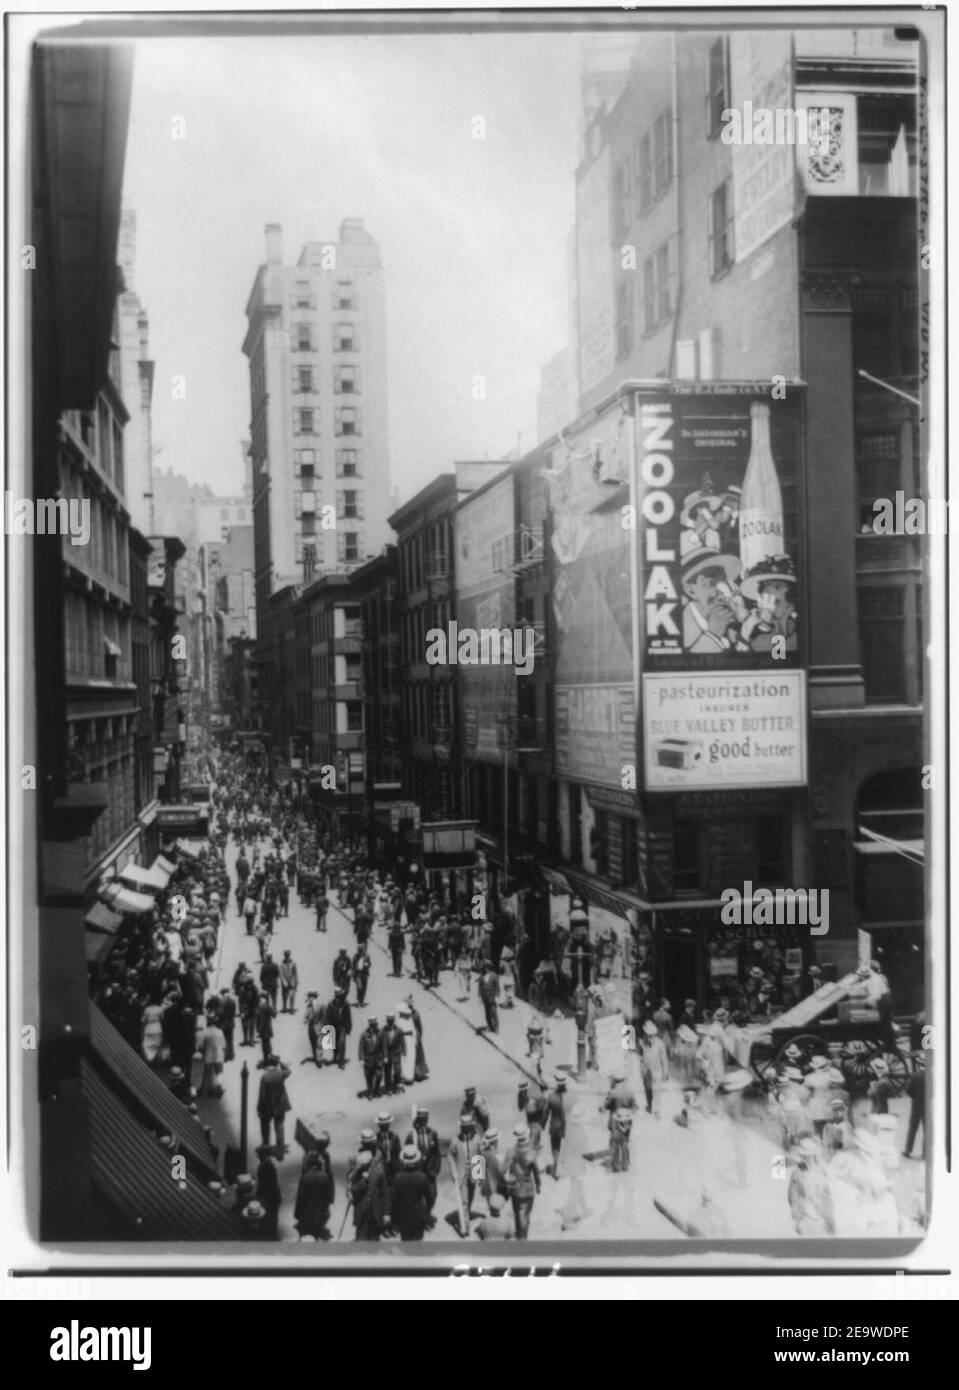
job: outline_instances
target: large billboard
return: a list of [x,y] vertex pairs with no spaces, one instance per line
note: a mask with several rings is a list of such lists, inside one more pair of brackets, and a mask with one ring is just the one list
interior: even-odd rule
[[806,782],[805,699],[804,672],[787,670],[779,673],[727,672],[684,674],[645,674],[643,680],[645,789],[649,791],[802,786]]
[[[456,571],[456,616],[461,630],[472,627],[477,630],[511,628],[516,622],[513,576],[508,569],[498,568],[500,552],[508,556],[508,538],[515,529],[513,473],[508,470],[502,477],[468,498],[454,512]],[[516,719],[516,673],[512,667],[496,665],[457,666],[462,742],[467,756],[491,760],[501,759],[504,720],[508,726]]]
[[643,671],[752,667],[780,669],[799,665],[802,627],[796,497],[799,388],[746,383],[672,384],[669,388],[636,396],[637,498],[636,532],[639,552]]
[[766,137],[762,142],[754,138],[753,122],[757,116],[793,110],[793,80],[792,37],[790,31],[735,31],[729,38],[732,109],[744,120],[743,138],[731,143],[736,261],[742,262],[796,216],[796,157],[794,144]]
[[621,788],[623,765],[635,760],[635,714],[632,665],[631,542],[633,534],[623,526],[623,506],[628,503],[627,411],[618,401],[607,412],[565,435],[554,451],[547,477],[549,497],[556,727],[555,732],[556,771],[561,776]]
[[800,388],[779,383],[675,383],[635,397],[639,606],[641,640],[643,785],[647,791],[803,785],[806,779],[803,577],[799,565],[797,494]]

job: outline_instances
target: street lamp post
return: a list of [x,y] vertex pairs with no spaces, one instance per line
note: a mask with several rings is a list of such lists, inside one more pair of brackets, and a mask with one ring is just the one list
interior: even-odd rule
[[247,1171],[248,1125],[248,1102],[249,1072],[248,1063],[244,1061],[241,1070],[241,1098],[240,1121],[240,1140],[239,1144],[242,1162],[242,1171]]

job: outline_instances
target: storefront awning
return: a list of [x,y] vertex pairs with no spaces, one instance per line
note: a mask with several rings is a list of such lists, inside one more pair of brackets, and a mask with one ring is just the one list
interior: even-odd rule
[[102,900],[117,912],[128,914],[138,914],[150,911],[156,906],[155,901],[151,896],[130,889],[117,882],[108,886],[102,893]]
[[115,933],[122,924],[122,916],[103,903],[97,901],[85,916],[85,923],[87,927],[101,933]]
[[115,939],[113,935],[94,930],[86,930],[85,935],[85,955],[87,964],[99,963],[109,952],[115,943]]
[[150,867],[134,864],[128,864],[119,872],[119,878],[134,889],[162,890],[166,887],[170,877],[170,873],[154,864]]
[[174,863],[163,855],[158,855],[154,862],[154,867],[162,869],[167,874],[168,878],[172,875],[176,867]]
[[134,1117],[89,1061],[82,1058],[80,1066],[81,1090],[89,1112],[91,1166],[97,1195],[136,1240],[167,1239],[223,1241],[242,1238],[242,1227],[239,1218],[226,1208],[189,1171],[178,1183],[171,1180],[170,1152]]
[[879,836],[862,828],[860,832],[870,836],[869,840],[854,842],[853,847],[856,853],[865,856],[900,854],[916,862],[924,862],[924,841],[920,839],[893,839],[889,837]]
[[172,1134],[179,1142],[180,1149],[212,1180],[218,1176],[215,1158],[202,1128],[189,1114],[142,1058],[125,1040],[95,1004],[90,1005],[90,1041],[98,1065],[109,1077],[111,1085],[137,1115],[141,1116],[146,1124],[162,1133]]

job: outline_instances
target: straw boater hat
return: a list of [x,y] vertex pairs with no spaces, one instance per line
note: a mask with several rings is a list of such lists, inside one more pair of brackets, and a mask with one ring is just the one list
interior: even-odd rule
[[499,1131],[491,1127],[486,1130],[483,1136],[483,1140],[488,1143],[493,1143],[499,1140]]
[[692,510],[701,505],[708,505],[711,511],[718,508],[722,500],[721,496],[714,492],[711,478],[706,474],[703,479],[703,487],[685,496],[680,519],[682,524],[689,526],[693,523]]
[[658,1029],[655,1023],[652,1020],[648,1019],[642,1025],[644,1033],[648,1036],[653,1036],[658,1034]]
[[757,966],[752,966],[748,972],[750,977],[756,979],[760,979],[764,976],[761,968]]
[[810,1061],[810,1068],[817,1070],[828,1068],[829,1062],[828,1057],[818,1054],[812,1057]]
[[710,568],[720,568],[724,571],[726,579],[729,583],[735,582],[738,577],[741,566],[738,557],[722,553],[709,547],[702,546],[690,551],[682,561],[682,582],[693,579],[703,571]]
[[740,583],[740,591],[744,597],[754,600],[758,600],[760,586],[766,582],[771,581],[794,585],[797,581],[793,561],[787,556],[765,557],[752,568]]
[[400,1156],[402,1165],[407,1168],[412,1168],[418,1165],[421,1157],[420,1152],[416,1145],[408,1145],[403,1147]]
[[265,1214],[265,1209],[260,1202],[254,1200],[245,1205],[242,1212],[243,1219],[252,1223],[253,1222],[262,1219]]

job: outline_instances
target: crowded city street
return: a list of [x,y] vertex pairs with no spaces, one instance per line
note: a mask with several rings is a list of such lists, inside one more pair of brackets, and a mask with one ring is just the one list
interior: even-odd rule
[[[143,1010],[143,1053],[210,1132],[221,1158],[225,1188],[217,1199],[242,1212],[259,1237],[284,1241],[385,1239],[401,1235],[389,1207],[398,1173],[423,1169],[429,1180],[421,1231],[409,1226],[405,1239],[513,1238],[515,1183],[504,1176],[518,1146],[535,1157],[539,1181],[527,1217],[530,1240],[673,1240],[679,1234],[718,1239],[814,1233],[834,1218],[806,1213],[797,1181],[799,1155],[817,1157],[812,1125],[782,1119],[789,1106],[774,1085],[775,1101],[725,1055],[719,1080],[683,1047],[681,1029],[672,1030],[661,1073],[647,1092],[648,1056],[656,1057],[657,1024],[640,1020],[638,1046],[624,1025],[619,1066],[589,1050],[590,1065],[578,1069],[575,1022],[570,1008],[541,1013],[509,989],[501,991],[492,1032],[479,988],[482,970],[447,967],[416,969],[405,908],[401,976],[394,975],[385,894],[391,875],[373,873],[359,903],[349,907],[355,875],[340,878],[331,865],[359,865],[366,857],[355,843],[340,845],[270,787],[265,773],[228,754],[200,759],[221,781],[211,778],[212,838],[179,843],[181,864],[161,900],[161,920],[181,937],[186,962],[200,921],[224,913],[215,935],[205,939],[207,1024],[217,1021],[223,998],[238,1002],[227,1046],[207,1052],[201,1016],[189,1076],[172,1066],[162,1015],[179,990],[171,985],[161,1007]],[[363,1148],[375,1152],[386,1129],[392,1169],[379,1230],[356,1229],[355,1177]],[[392,1089],[380,1062],[371,1097],[361,1052],[371,1019],[382,1033],[395,1023],[407,1038]],[[900,1223],[919,1230],[922,1164],[900,1163],[890,1182]],[[318,1139],[334,1190],[319,1202],[326,1219],[312,1226],[299,1188]],[[280,1112],[282,1131],[264,1119],[263,1089],[272,1075],[289,1108]],[[349,1005],[349,1023],[307,1025],[309,1018],[340,997]],[[435,1130],[438,1142],[423,1161],[406,1147],[418,1127]],[[221,846],[231,891],[213,896],[211,873]],[[900,1144],[910,1103],[896,1098],[889,1104]],[[255,884],[261,864],[280,889],[275,900]],[[357,915],[371,965],[357,971]],[[327,846],[329,886],[324,897],[315,872]],[[245,1033],[243,970],[255,980]],[[243,1070],[247,1070],[246,1153],[242,1151]],[[230,811],[237,789],[256,814]],[[467,1179],[455,1140],[465,1140],[472,1181]],[[700,1053],[717,1025],[698,1025]],[[820,1113],[803,1086],[801,1103],[812,1117]],[[614,1130],[610,1120],[626,1111],[632,1122]],[[472,1129],[462,1129],[463,1111],[473,1111]],[[269,872],[277,857],[286,865],[282,874]],[[209,902],[195,890],[204,876]],[[348,1026],[341,1058],[336,1043]],[[150,1034],[159,1012],[162,1032]]]

